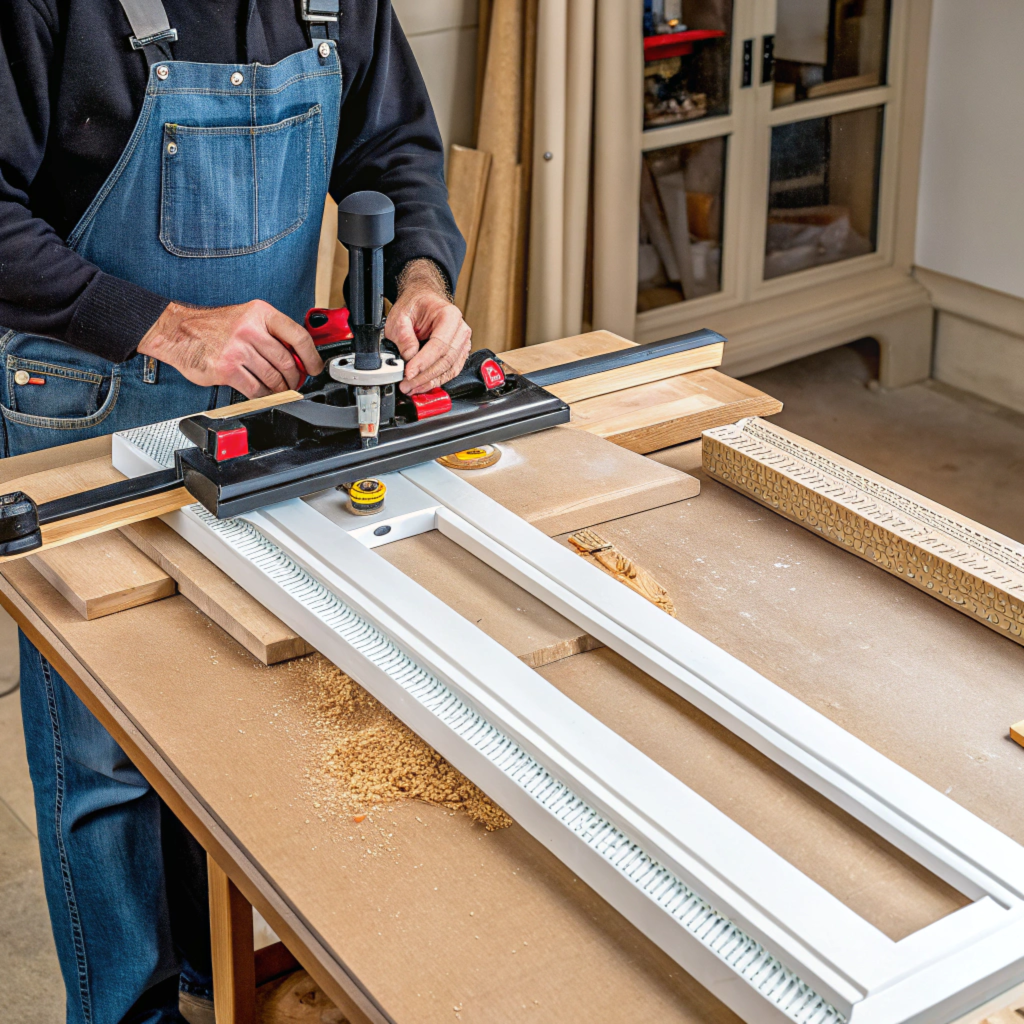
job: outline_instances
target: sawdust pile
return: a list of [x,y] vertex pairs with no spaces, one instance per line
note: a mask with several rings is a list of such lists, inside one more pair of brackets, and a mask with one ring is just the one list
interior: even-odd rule
[[413,798],[454,810],[461,810],[491,831],[511,826],[513,820],[488,797],[366,691],[325,658],[318,654],[291,663],[292,670],[301,672],[308,687],[319,739],[317,772],[311,774],[327,802],[346,812],[363,813],[377,806]]

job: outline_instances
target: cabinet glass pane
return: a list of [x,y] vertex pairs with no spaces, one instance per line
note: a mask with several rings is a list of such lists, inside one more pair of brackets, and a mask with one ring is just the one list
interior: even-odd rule
[[711,294],[721,290],[722,216],[725,176],[726,138],[714,139],[644,152],[641,181],[638,312]]
[[764,277],[768,279],[865,254],[875,250],[883,107],[871,108],[777,126],[772,130],[768,220]]
[[792,103],[884,84],[889,27],[890,0],[777,0],[776,31],[774,45],[775,68],[774,103],[776,107]]
[[645,78],[644,87],[645,128],[653,128],[729,112],[729,75],[733,0],[645,0],[644,23]]

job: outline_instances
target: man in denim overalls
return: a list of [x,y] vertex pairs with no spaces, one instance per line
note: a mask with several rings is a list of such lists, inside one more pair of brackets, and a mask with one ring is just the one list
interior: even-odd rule
[[[311,305],[324,198],[370,188],[386,193],[396,206],[396,239],[384,255],[388,295],[394,302],[386,331],[407,360],[406,394],[427,390],[455,376],[469,351],[469,330],[450,298],[465,249],[446,202],[441,141],[418,70],[387,0],[3,0],[0,9],[0,296],[0,456],[13,456],[282,390],[300,384],[291,349],[314,374],[322,364],[301,322]],[[48,663],[21,637],[22,704],[49,909],[67,993],[67,1020],[76,1024],[181,1022],[179,984],[190,1019],[212,1021],[204,856],[130,762]]]

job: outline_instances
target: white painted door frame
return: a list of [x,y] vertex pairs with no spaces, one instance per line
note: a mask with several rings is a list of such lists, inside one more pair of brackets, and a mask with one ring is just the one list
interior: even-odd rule
[[[164,520],[421,735],[720,999],[749,1021],[944,1022],[1024,978],[1024,849],[726,653],[542,534],[449,471],[430,463],[403,472],[436,505],[435,528],[575,622],[874,829],[970,898],[973,903],[895,943],[409,578],[303,501],[284,502],[234,520],[219,521],[195,505]],[[167,463],[170,434],[160,425],[114,437],[115,466],[132,477]]]

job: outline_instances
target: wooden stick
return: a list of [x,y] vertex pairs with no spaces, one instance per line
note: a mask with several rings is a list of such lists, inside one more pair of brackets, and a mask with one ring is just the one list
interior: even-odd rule
[[585,529],[570,536],[568,540],[578,553],[610,575],[670,615],[676,617],[674,603],[665,588],[645,569],[623,554],[618,548],[591,529]]
[[455,304],[462,310],[465,306],[470,289],[489,174],[492,159],[491,154],[453,144],[450,150],[447,177],[450,203],[456,224],[466,241],[467,250],[455,293]]
[[215,1015],[218,1024],[256,1024],[256,982],[252,907],[212,857],[208,855],[208,881],[209,891]]

